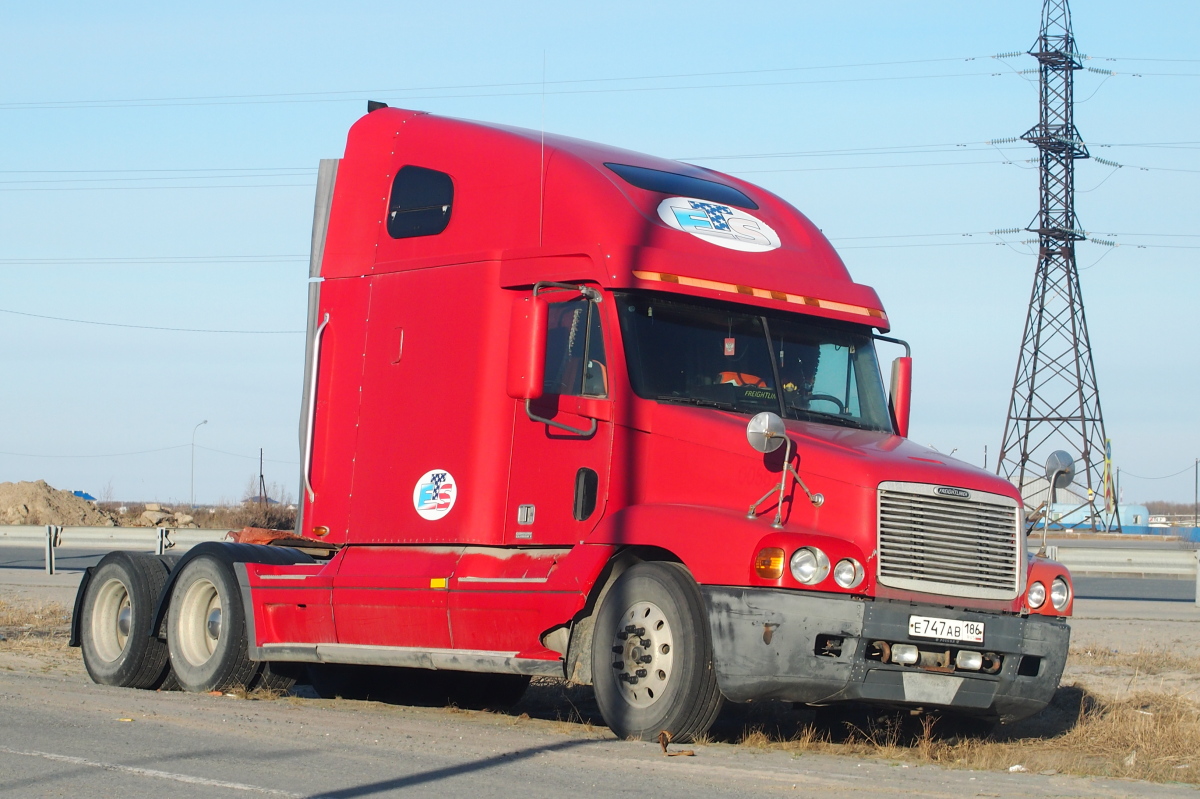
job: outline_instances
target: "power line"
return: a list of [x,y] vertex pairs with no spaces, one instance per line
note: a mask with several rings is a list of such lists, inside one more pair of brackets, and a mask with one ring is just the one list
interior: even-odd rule
[[[254,168],[182,168],[166,169],[162,168],[150,169],[92,169],[70,170],[0,170],[0,174],[112,174],[145,173],[212,172],[297,172],[304,171],[316,173],[317,169],[304,167],[256,167]],[[229,177],[237,177],[235,174]]]
[[1160,480],[1178,476],[1194,469],[1194,464],[1193,466],[1189,466],[1175,473],[1159,477],[1147,477],[1139,475],[1123,470],[1121,472],[1121,477],[1133,477],[1138,479],[1151,480]]
[[[10,102],[0,104],[0,110],[36,110],[82,108],[157,107],[172,105],[230,105],[361,101],[366,96],[391,96],[411,92],[456,91],[476,89],[504,89],[549,86],[573,86],[583,84],[774,74],[795,72],[979,61],[1017,57],[1026,53],[1015,52],[988,56],[951,57],[788,67],[628,76],[486,83],[447,84],[396,88],[302,92],[177,96],[83,100]],[[670,87],[630,87],[615,89],[587,89],[517,92],[493,92],[485,94],[425,95],[400,99],[446,99],[488,96],[515,96],[607,92],[727,88],[831,82],[827,81],[801,81],[795,82],[726,84]],[[999,76],[998,72],[979,72],[956,75],[924,75],[887,78],[852,78],[832,82],[851,82],[877,80],[901,80],[969,76]],[[1193,59],[1129,59],[1105,58],[1106,61],[1126,60],[1189,63],[1200,62]],[[1193,73],[1143,73],[1130,73],[1137,77],[1161,76],[1178,77],[1194,77]]]
[[[826,167],[812,167],[754,170],[736,170],[729,173],[735,175],[801,172],[831,171],[913,168],[996,164],[1005,165],[1016,163],[1015,161],[1004,161],[988,160],[986,161],[951,162],[937,162],[929,163],[873,165]],[[1023,163],[1036,163],[1036,159],[1022,159]]]
[[55,455],[23,453],[0,451],[0,455],[5,455],[19,457],[62,459],[102,458],[117,457],[155,453],[187,448],[189,443],[167,447],[128,452],[101,454],[69,455]]
[[3,193],[19,192],[82,191],[121,191],[154,190],[199,189],[260,188],[299,187],[312,189],[314,183],[287,184],[246,184],[210,185],[127,186],[93,187],[50,187],[44,188],[34,187],[12,188],[0,188]]
[[[196,448],[233,457],[256,461],[260,460],[258,456],[250,455],[245,455],[217,449],[196,444]],[[299,461],[288,461],[264,458],[263,461],[274,463],[298,466]]]
[[[545,95],[565,95],[608,94],[762,87],[856,83],[954,78],[1004,75],[996,72],[969,72],[960,73],[826,79],[789,81],[705,84],[679,86],[657,86],[575,89],[563,89],[551,91],[520,91],[408,96],[401,97],[389,96],[392,101],[419,101],[439,99],[463,99],[513,97],[533,97]],[[27,110],[32,109],[146,107],[305,103],[361,101],[368,98],[364,96],[335,99],[313,99],[188,102],[91,104],[65,105],[16,106],[9,104],[0,104],[0,110]]]
[[240,255],[117,257],[41,258],[14,258],[0,259],[0,266],[39,266],[72,265],[179,265],[219,264],[223,263],[236,264],[292,263],[307,262],[310,258],[305,254],[283,254],[281,255]]
[[[55,459],[82,459],[123,457],[137,455],[150,454],[189,448],[190,444],[184,444],[158,448],[127,452],[96,454],[75,454],[71,455],[23,453],[4,451],[0,451],[0,455],[19,457]],[[196,444],[196,448],[223,455],[257,461],[259,456],[244,455]],[[289,461],[274,459],[263,459],[267,462],[289,465],[299,465],[297,461]]]
[[315,101],[355,101],[360,97],[347,95],[380,95],[424,91],[446,91],[468,89],[528,87],[547,85],[572,85],[587,83],[674,79],[821,70],[971,61],[988,58],[988,55],[958,58],[941,58],[775,68],[612,77],[512,82],[440,85],[382,89],[344,90],[316,92],[271,93],[111,99],[96,100],[45,101],[0,103],[0,110],[13,110],[47,108],[98,107],[115,107],[119,105],[150,104],[207,104],[211,101],[280,102]]
[[217,180],[261,178],[275,178],[307,175],[316,173],[315,169],[272,171],[265,170],[257,171],[247,170],[245,174],[216,174],[212,175],[188,174],[173,176],[158,175],[154,176],[87,178],[60,178],[28,180],[0,180],[0,185],[9,185],[77,183],[133,182],[183,180]]
[[259,330],[229,330],[180,328],[139,325],[68,318],[37,314],[5,309],[0,309],[0,313],[64,322],[111,327],[174,332],[203,333],[276,335],[287,334],[302,334],[306,332],[302,330],[277,330],[273,331]]

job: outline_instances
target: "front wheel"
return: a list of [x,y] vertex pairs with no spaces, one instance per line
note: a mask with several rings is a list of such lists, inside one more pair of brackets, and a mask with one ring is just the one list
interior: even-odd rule
[[715,677],[710,633],[704,603],[697,584],[681,564],[663,562],[648,562],[635,565],[619,576],[601,605],[595,624],[592,648],[592,669],[595,697],[604,720],[619,738],[651,740],[665,730],[674,740],[687,741],[707,731],[715,720],[723,702]]

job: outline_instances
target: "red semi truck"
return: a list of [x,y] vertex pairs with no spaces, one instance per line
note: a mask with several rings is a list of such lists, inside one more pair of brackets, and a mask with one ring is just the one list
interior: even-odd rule
[[696,736],[709,728],[723,703],[773,698],[817,705],[860,702],[996,718],[1023,718],[1047,704],[1065,667],[1072,602],[1070,575],[1060,564],[1028,554],[1022,499],[1011,483],[908,441],[911,359],[896,358],[886,392],[875,347],[890,323],[874,290],[855,283],[823,234],[789,203],[756,186],[707,169],[574,139],[373,105],[349,132],[345,156],[321,164],[314,221],[305,384],[301,424],[303,499],[296,530],[201,545],[177,558],[114,552],[87,574],[78,594],[72,634],[93,680],[142,688],[174,683],[191,692],[289,682],[307,664],[315,684],[353,688],[353,680],[414,681],[453,673],[493,704],[518,697],[533,674],[593,685],[599,711],[620,737]]

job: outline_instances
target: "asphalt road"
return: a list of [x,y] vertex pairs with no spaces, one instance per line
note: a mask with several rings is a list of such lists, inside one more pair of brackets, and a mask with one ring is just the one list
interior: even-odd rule
[[0,796],[93,799],[157,797],[314,797],[469,796],[473,799],[602,796],[707,798],[779,793],[825,799],[870,795],[942,797],[1196,797],[1194,788],[1055,775],[988,773],[811,754],[800,756],[727,745],[695,746],[695,757],[665,757],[656,744],[615,741],[607,731],[581,725],[487,713],[324,700],[247,701],[228,697],[115,689],[91,684],[81,675],[0,671]]
[[[695,757],[664,757],[657,745],[616,741],[603,726],[555,721],[574,706],[560,701],[529,708],[533,718],[436,708],[297,698],[267,701],[118,689],[91,684],[77,659],[60,657],[58,664],[0,657],[0,797],[235,797],[262,796],[338,798],[469,794],[474,799],[578,796],[687,797],[693,799],[781,792],[824,799],[868,795],[951,797],[1196,797],[1195,788],[1074,777],[968,771],[812,754],[799,756],[725,744],[692,747]],[[0,592],[69,602],[82,569],[104,553],[63,550],[59,575],[44,575],[40,550],[0,546]],[[1196,606],[1179,602],[1121,602],[1081,599],[1072,627],[1103,642],[1113,638],[1112,625],[1132,625],[1121,637],[1131,636],[1157,618],[1193,617]],[[1089,592],[1107,588],[1116,593],[1152,594],[1192,584],[1188,581],[1098,580]],[[1171,583],[1149,591],[1146,583]]]

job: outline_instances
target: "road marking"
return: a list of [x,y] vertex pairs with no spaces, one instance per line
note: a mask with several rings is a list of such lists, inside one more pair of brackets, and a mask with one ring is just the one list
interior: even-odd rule
[[136,776],[160,778],[183,783],[251,792],[287,797],[294,799],[302,799],[306,795],[257,786],[211,779],[156,770],[90,760],[84,758],[37,751],[22,751],[0,746],[0,753],[43,758],[49,760],[102,769],[109,771],[131,774]]

